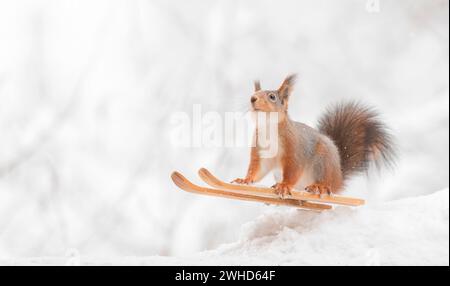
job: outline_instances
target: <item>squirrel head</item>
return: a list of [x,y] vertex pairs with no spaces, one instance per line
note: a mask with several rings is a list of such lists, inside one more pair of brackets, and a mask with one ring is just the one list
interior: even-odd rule
[[259,112],[278,112],[282,119],[287,113],[289,97],[293,89],[293,86],[295,82],[296,77],[295,73],[287,77],[282,83],[280,87],[276,90],[261,90],[260,82],[255,80],[254,85],[254,93],[251,97],[250,101],[251,101],[252,110]]

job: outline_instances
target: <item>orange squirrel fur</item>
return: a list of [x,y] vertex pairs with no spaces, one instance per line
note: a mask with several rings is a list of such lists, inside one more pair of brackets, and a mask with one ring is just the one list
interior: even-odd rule
[[327,111],[320,119],[317,130],[302,123],[292,121],[288,114],[288,102],[292,92],[296,76],[290,74],[277,90],[261,90],[259,80],[254,83],[255,91],[250,100],[253,112],[278,112],[278,141],[279,147],[277,155],[273,158],[261,158],[258,144],[251,148],[251,154],[250,163],[246,177],[237,179],[232,182],[244,184],[251,184],[259,181],[271,171],[277,170],[281,171],[281,176],[273,187],[278,195],[284,197],[291,194],[291,190],[304,188],[308,192],[323,194],[339,193],[343,188],[345,180],[352,175],[367,171],[372,161],[377,167],[382,163],[391,164],[395,156],[393,141],[385,126],[378,118],[378,114],[372,109],[358,103],[352,102],[339,104]]

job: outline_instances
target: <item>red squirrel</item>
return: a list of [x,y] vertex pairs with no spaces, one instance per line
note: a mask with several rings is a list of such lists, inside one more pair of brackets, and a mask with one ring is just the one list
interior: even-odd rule
[[[260,148],[257,141],[255,146],[251,148],[250,162],[246,177],[235,179],[233,183],[251,184],[259,181],[271,171],[281,171],[281,176],[272,187],[280,197],[288,197],[293,189],[303,190],[322,195],[339,193],[343,189],[345,181],[352,175],[367,171],[372,162],[378,167],[382,162],[391,165],[395,156],[393,140],[385,126],[378,118],[378,114],[374,110],[359,103],[352,102],[339,104],[327,110],[320,120],[316,129],[290,119],[288,113],[288,104],[296,77],[296,75],[289,75],[277,90],[261,90],[259,81],[254,82],[254,93],[250,99],[252,111],[259,112],[278,112],[278,152],[274,158],[263,158],[260,154]],[[254,131],[258,133],[258,128]]]

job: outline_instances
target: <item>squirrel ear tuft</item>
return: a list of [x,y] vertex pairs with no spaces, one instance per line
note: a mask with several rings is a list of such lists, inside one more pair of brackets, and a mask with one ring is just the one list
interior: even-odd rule
[[254,80],[254,91],[256,92],[262,89],[261,88],[260,82],[256,80],[255,82]]
[[286,78],[281,85],[278,90],[278,92],[282,98],[287,99],[291,93],[293,89],[293,86],[296,80],[296,74],[292,74],[287,77]]

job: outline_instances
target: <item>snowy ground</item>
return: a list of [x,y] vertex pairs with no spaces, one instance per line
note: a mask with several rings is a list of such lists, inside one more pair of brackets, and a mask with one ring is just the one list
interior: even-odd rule
[[[449,0],[248,0],[128,0],[0,0],[0,264],[65,264],[66,256],[79,257],[84,264],[278,263],[285,264],[448,264],[449,113]],[[192,114],[193,104],[201,104],[203,112],[241,112],[247,109],[254,79],[260,79],[263,88],[277,88],[284,75],[297,72],[299,79],[289,104],[292,118],[313,126],[328,105],[341,100],[358,100],[377,108],[394,135],[398,146],[398,161],[394,170],[355,178],[348,183],[345,195],[367,199],[368,205],[360,209],[341,208],[319,215],[249,203],[196,196],[178,190],[170,179],[171,171],[178,170],[198,184],[196,171],[204,166],[226,181],[243,176],[248,164],[248,148],[180,148],[171,144],[168,136],[172,130],[170,115],[180,111]],[[270,185],[274,182],[268,178],[260,184]],[[379,2],[379,7],[366,7],[373,2]]]
[[421,196],[356,208],[337,207],[333,210],[319,214],[312,212],[281,208],[268,211],[253,222],[244,225],[239,241],[221,246],[217,249],[186,257],[162,257],[158,256],[146,257],[94,258],[80,256],[75,249],[62,258],[45,258],[0,260],[0,264],[24,265],[449,265],[449,190],[445,189],[426,196]]

